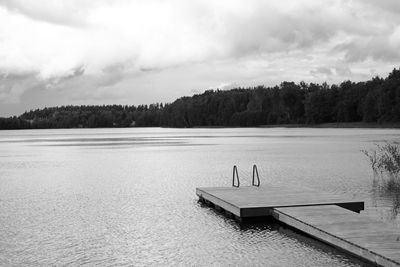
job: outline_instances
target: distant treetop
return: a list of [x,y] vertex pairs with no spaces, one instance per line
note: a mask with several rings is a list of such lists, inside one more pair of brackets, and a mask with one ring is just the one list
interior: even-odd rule
[[0,118],[0,129],[70,128],[119,127],[146,127],[150,126],[181,127],[208,126],[254,126],[276,124],[315,124],[337,122],[366,122],[385,123],[400,122],[400,69],[395,69],[385,78],[375,77],[370,80],[363,82],[344,81],[339,85],[318,84],[301,82],[297,84],[293,82],[282,82],[279,86],[271,87],[260,86],[248,88],[236,88],[229,90],[207,90],[201,94],[182,97],[169,104],[155,103],[157,104],[135,106],[121,105],[69,106],[53,107],[28,111],[17,117]]

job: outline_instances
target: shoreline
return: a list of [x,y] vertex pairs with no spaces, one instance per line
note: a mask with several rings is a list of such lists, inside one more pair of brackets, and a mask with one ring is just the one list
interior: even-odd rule
[[400,123],[381,123],[383,124],[376,123],[354,122],[341,122],[337,123],[333,123],[311,124],[290,124],[262,125],[257,127],[266,128],[276,128],[280,127],[287,128],[366,128],[387,129],[396,129],[400,128]]
[[[381,123],[383,124],[376,123],[354,122],[349,122],[347,123],[341,122],[339,123],[333,123],[311,124],[284,124],[262,125],[245,127],[241,126],[194,126],[190,128],[211,128],[209,129],[218,128],[345,128],[363,128],[386,129],[400,129],[400,123]],[[172,128],[170,127],[161,127],[164,128]],[[181,128],[184,129],[190,129],[188,128]]]
[[376,123],[354,122],[349,122],[347,123],[342,122],[338,123],[333,123],[311,124],[284,124],[262,125],[245,127],[241,126],[204,126],[182,127],[166,127],[162,126],[146,127],[95,127],[91,128],[87,127],[57,128],[37,128],[15,129],[0,129],[0,131],[15,130],[40,130],[63,129],[111,129],[134,128],[154,128],[177,129],[214,129],[225,128],[223,129],[232,128],[319,128],[323,129],[334,128],[339,128],[348,129],[355,128],[368,129],[366,128],[375,129],[400,129],[400,123]]

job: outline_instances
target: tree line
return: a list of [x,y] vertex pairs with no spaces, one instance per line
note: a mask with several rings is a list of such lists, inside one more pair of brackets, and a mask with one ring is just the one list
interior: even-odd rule
[[208,90],[201,94],[180,98],[171,103],[133,106],[121,105],[83,106],[65,106],[40,109],[28,111],[17,117],[0,118],[0,129],[72,128],[119,127],[154,127],[158,126],[171,127],[220,126],[251,126],[285,124],[316,124],[338,122],[362,122],[385,123],[400,122],[400,69],[395,69],[385,78],[375,77],[367,81],[361,82],[345,81],[338,85],[307,83],[282,82],[279,86],[270,87],[260,86],[249,88],[237,88],[229,90]]

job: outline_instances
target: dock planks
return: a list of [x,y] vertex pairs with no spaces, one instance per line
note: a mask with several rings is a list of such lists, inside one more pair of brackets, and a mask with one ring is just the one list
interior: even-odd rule
[[330,244],[340,249],[345,250],[370,262],[383,266],[400,266],[400,231],[385,223],[361,214],[356,214],[352,212],[334,205],[327,205],[325,206],[291,207],[274,209],[272,216],[279,221],[313,236],[315,238]]
[[337,195],[299,187],[289,187],[273,185],[258,187],[250,186],[235,188],[237,187],[219,187],[197,188],[196,193],[199,197],[211,202],[216,205],[224,209],[241,218],[251,217],[270,216],[273,208],[280,207],[306,206],[323,205],[327,205],[331,204],[340,206],[358,212],[364,209],[364,202],[359,200],[349,199]]
[[400,231],[385,223],[371,218],[365,215],[356,213],[364,209],[364,202],[337,195],[304,188],[297,188],[273,185],[259,187],[219,187],[197,188],[196,193],[201,201],[212,204],[219,210],[223,210],[234,215],[236,219],[241,220],[248,218],[271,216],[281,222],[297,229],[313,237],[375,264],[383,266],[400,266]]

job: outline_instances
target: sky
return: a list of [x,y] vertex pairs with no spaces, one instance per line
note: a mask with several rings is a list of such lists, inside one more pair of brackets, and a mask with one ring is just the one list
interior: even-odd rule
[[0,0],[0,117],[18,115],[27,110],[52,106],[69,105],[116,104],[131,105],[171,102],[179,97],[201,93],[209,89],[226,89],[260,85],[273,86],[285,81],[339,83],[346,80],[361,81],[377,76],[385,77],[394,68],[399,68],[400,52],[400,2],[396,0],[231,0],[10,0]]

